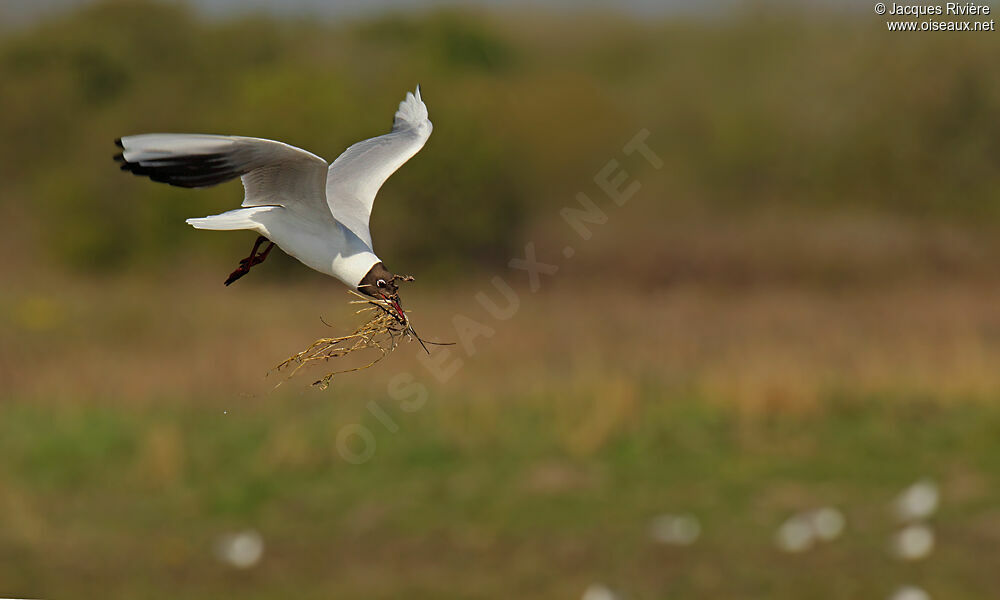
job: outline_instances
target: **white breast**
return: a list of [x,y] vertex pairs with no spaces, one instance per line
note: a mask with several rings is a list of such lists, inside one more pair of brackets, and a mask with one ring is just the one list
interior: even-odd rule
[[261,234],[277,244],[281,249],[311,268],[335,277],[354,290],[373,265],[381,261],[358,236],[342,225],[331,220],[318,222],[296,211],[285,208],[267,212],[258,217],[262,229]]

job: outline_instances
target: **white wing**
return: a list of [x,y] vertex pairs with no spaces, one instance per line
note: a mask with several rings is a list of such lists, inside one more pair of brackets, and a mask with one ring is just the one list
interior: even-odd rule
[[120,138],[116,143],[123,149],[116,159],[123,163],[121,168],[156,181],[183,187],[207,187],[241,176],[245,191],[244,207],[276,205],[329,215],[325,200],[324,184],[326,176],[327,161],[304,150],[276,141],[257,138],[195,134],[144,134]]
[[326,185],[326,198],[333,216],[372,248],[369,219],[376,194],[387,178],[422,148],[432,132],[432,125],[428,118],[428,111],[420,96],[419,85],[415,94],[408,92],[395,114],[392,132],[357,143],[351,146],[330,165]]

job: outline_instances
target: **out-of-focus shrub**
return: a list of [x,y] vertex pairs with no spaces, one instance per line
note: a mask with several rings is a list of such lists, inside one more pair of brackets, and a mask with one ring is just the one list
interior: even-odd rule
[[0,38],[0,151],[1,203],[17,203],[41,255],[75,267],[113,268],[161,264],[187,249],[224,248],[241,255],[248,236],[192,234],[182,219],[227,210],[241,200],[238,183],[191,193],[116,173],[111,142],[117,136],[152,131],[228,133],[282,139],[332,160],[351,143],[388,131],[393,111],[407,89],[422,84],[436,130],[425,149],[388,181],[375,207],[372,224],[378,249],[393,265],[419,263],[421,271],[451,272],[470,263],[502,263],[529,223],[554,217],[580,191],[593,191],[592,177],[641,127],[653,131],[650,141],[668,167],[640,174],[650,207],[676,200],[675,189],[708,211],[751,211],[776,205],[826,211],[859,208],[892,213],[994,222],[1000,213],[996,190],[1000,188],[1000,75],[988,64],[1000,40],[990,35],[889,35],[865,19],[800,12],[790,17],[757,12],[719,19],[646,21],[582,13],[569,18],[530,11],[483,13],[449,10],[382,16],[339,23],[258,17],[211,22],[171,2],[101,2]]

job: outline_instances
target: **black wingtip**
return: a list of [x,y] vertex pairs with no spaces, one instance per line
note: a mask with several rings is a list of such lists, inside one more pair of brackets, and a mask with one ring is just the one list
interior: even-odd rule
[[235,168],[226,162],[226,156],[218,153],[179,156],[165,158],[156,158],[132,162],[124,157],[124,153],[120,153],[113,158],[120,164],[120,170],[130,172],[138,176],[144,176],[154,181],[185,188],[208,187],[243,175],[247,171]]
[[120,148],[123,148],[123,145],[122,138],[120,137],[114,140],[115,145]]

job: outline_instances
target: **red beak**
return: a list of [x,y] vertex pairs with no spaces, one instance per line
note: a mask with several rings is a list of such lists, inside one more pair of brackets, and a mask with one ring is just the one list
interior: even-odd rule
[[406,318],[404,313],[399,303],[395,300],[382,294],[383,299],[390,303],[392,307],[396,310],[400,318],[405,324]]

